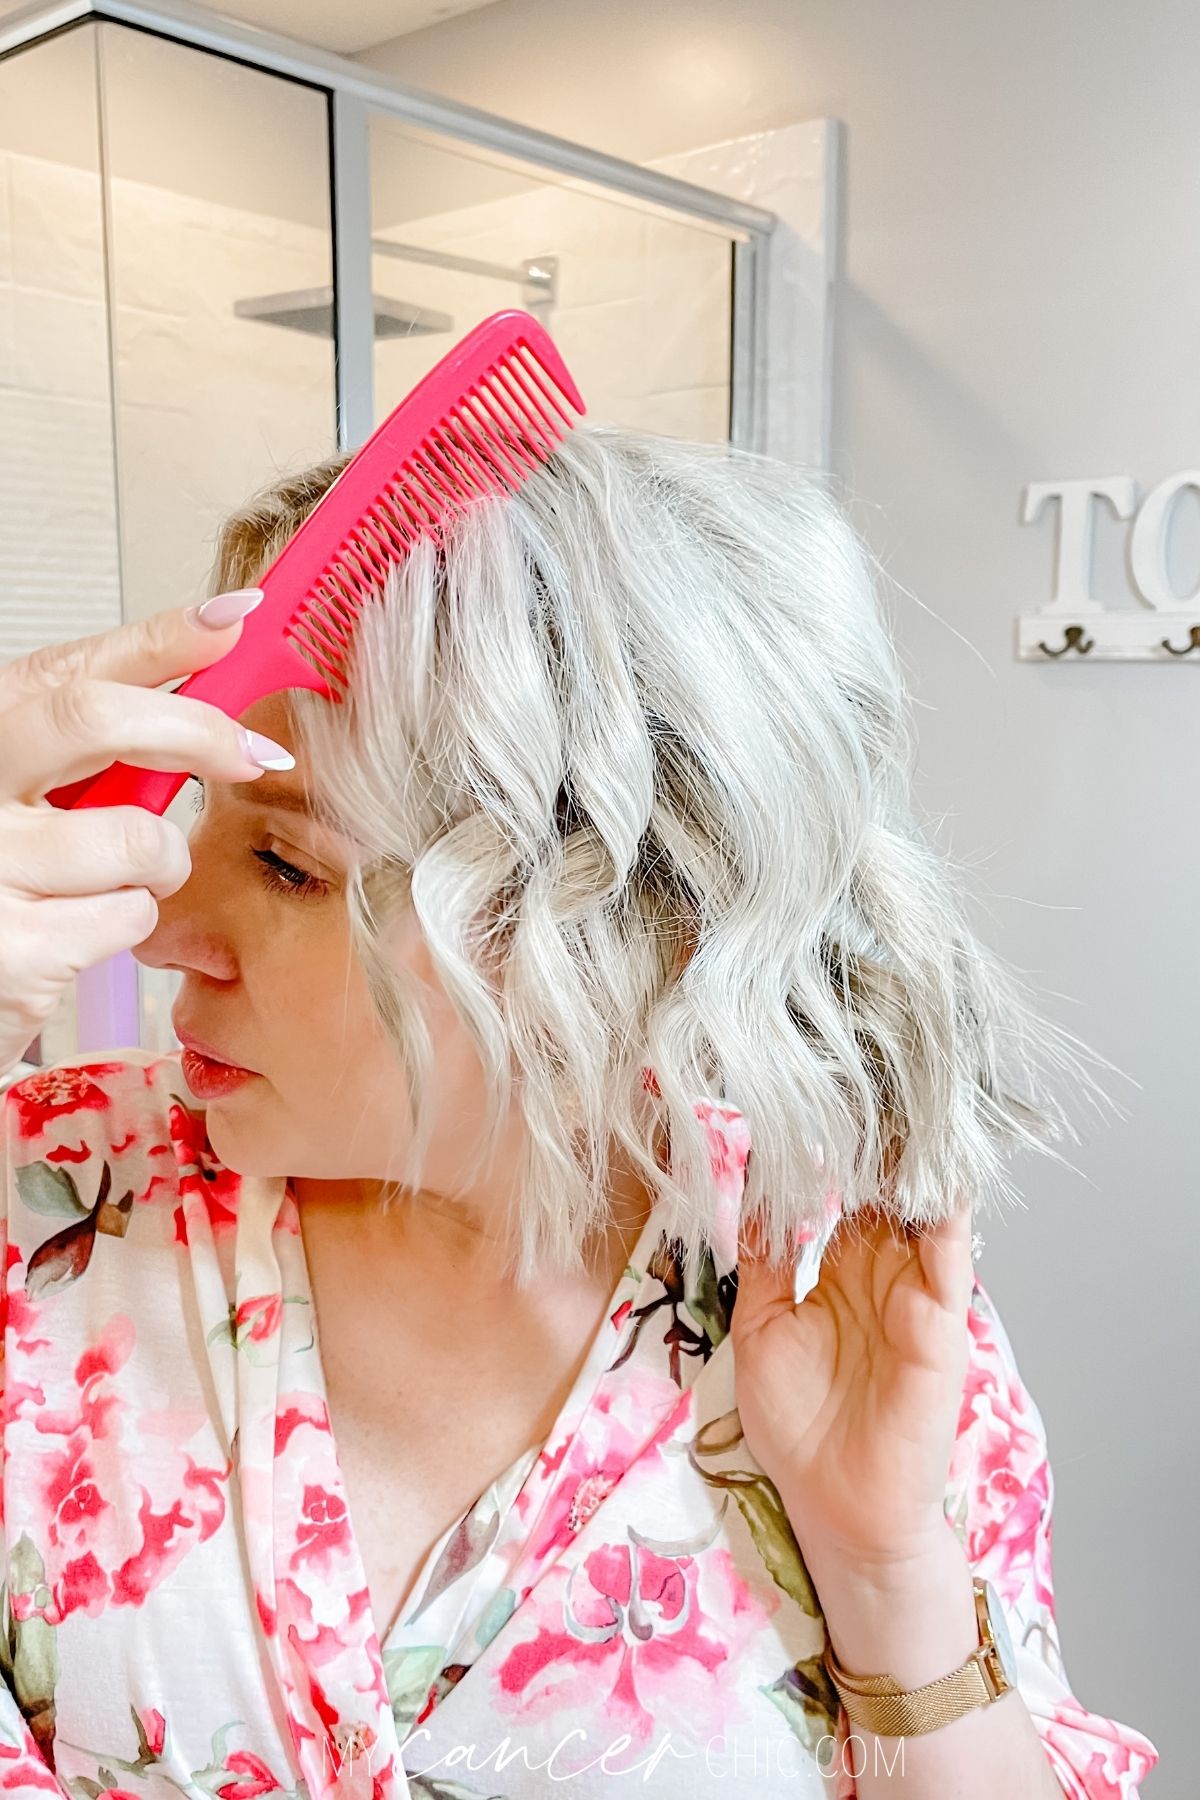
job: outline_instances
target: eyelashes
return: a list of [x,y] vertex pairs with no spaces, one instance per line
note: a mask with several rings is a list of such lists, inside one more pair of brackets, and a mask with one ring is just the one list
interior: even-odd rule
[[[329,883],[316,877],[288,862],[269,849],[252,849],[250,853],[258,862],[261,879],[268,890],[296,898],[319,897],[328,892]],[[195,784],[188,794],[193,812],[199,813],[204,808],[204,784],[202,778],[189,774],[187,782]]]
[[327,889],[328,884],[287,862],[269,850],[252,850],[251,854],[262,864],[264,883],[275,891],[297,896],[323,894]]

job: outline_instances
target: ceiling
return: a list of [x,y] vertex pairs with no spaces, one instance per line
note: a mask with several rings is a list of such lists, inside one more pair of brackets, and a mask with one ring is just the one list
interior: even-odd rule
[[[454,16],[492,4],[495,0],[334,0],[247,0],[231,0],[208,10],[341,54],[354,54]],[[0,18],[24,9],[29,0],[0,0]]]

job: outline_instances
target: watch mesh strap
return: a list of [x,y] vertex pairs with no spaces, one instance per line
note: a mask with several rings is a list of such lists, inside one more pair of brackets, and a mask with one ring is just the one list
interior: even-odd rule
[[911,1736],[931,1732],[999,1696],[983,1671],[980,1651],[953,1673],[914,1690],[902,1690],[890,1676],[850,1677],[838,1667],[831,1650],[826,1652],[825,1663],[851,1722],[882,1736]]

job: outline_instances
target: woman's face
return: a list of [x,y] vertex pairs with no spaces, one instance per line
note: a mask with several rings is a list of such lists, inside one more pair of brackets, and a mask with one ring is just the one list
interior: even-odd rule
[[[241,722],[276,739],[297,757],[297,767],[238,784],[210,782],[189,835],[193,869],[183,888],[159,903],[159,922],[133,954],[147,966],[181,970],[183,978],[172,1016],[175,1023],[257,1076],[206,1106],[213,1149],[228,1167],[247,1175],[290,1175],[344,1183],[348,1192],[366,1193],[378,1181],[404,1182],[410,1135],[404,1071],[371,1005],[363,973],[352,951],[343,893],[350,845],[306,815],[278,803],[303,794],[305,771],[286,696],[271,696],[241,714]],[[427,1012],[433,1043],[435,1124],[421,1187],[427,1192],[470,1198],[461,1178],[482,1135],[485,1081],[475,1049],[437,981],[416,918],[408,911],[395,921],[387,942],[391,955],[419,975],[428,988]],[[494,1205],[501,1182],[499,1151],[488,1187]],[[502,1141],[505,1162],[515,1159],[516,1130]]]

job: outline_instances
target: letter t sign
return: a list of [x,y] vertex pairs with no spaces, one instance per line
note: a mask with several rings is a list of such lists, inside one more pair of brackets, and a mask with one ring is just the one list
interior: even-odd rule
[[1093,539],[1093,499],[1107,499],[1119,520],[1130,519],[1135,509],[1138,494],[1134,480],[1126,475],[1108,478],[1065,480],[1030,484],[1025,490],[1021,523],[1035,523],[1046,500],[1058,498],[1060,507],[1053,597],[1040,614],[1098,614],[1103,608],[1090,594]]

